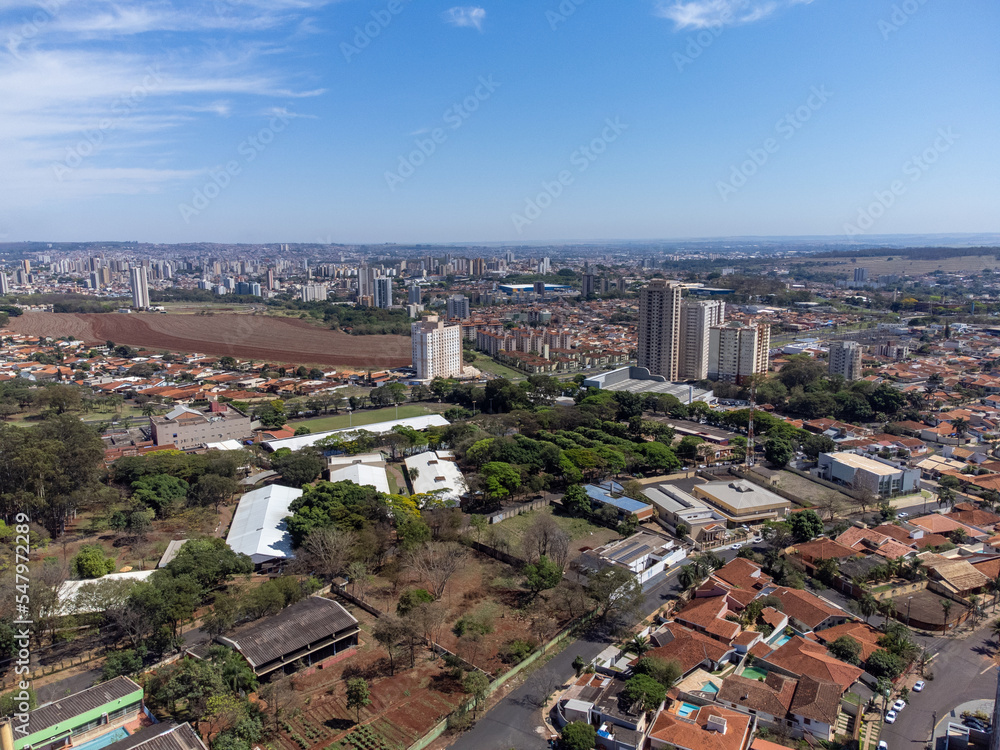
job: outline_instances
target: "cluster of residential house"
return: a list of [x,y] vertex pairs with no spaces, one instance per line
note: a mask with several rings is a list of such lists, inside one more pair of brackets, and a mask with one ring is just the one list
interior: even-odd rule
[[[681,609],[668,620],[646,629],[649,650],[644,655],[678,663],[682,678],[669,690],[663,706],[635,708],[621,696],[639,655],[616,647],[606,650],[560,697],[556,710],[560,722],[585,721],[598,728],[598,746],[611,750],[676,747],[682,750],[746,750],[760,727],[779,729],[791,735],[832,741],[834,734],[851,734],[861,701],[872,692],[863,685],[864,668],[840,661],[829,654],[825,644],[846,633],[874,645],[879,633],[833,603],[806,591],[779,586],[752,560],[738,557],[710,575]],[[748,607],[758,599],[759,617],[747,623]]]

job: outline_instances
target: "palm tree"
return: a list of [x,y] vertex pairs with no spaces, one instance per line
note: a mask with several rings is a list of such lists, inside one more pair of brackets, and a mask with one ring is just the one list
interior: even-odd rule
[[689,564],[682,566],[679,572],[678,581],[683,591],[687,591],[694,587],[698,581],[698,577],[694,565]]
[[948,625],[949,613],[953,606],[953,602],[947,599],[940,599],[940,605],[942,608],[944,616],[944,629],[947,633]]
[[969,428],[968,420],[960,417],[951,421],[951,426],[960,439],[968,432]]
[[890,599],[886,599],[878,604],[879,613],[883,615],[884,619],[883,628],[887,630],[892,620],[896,615],[896,610],[894,602]]
[[994,593],[993,602],[993,610],[995,611],[998,601],[1000,598],[1000,574],[996,578],[992,579],[988,585],[989,590]]
[[995,638],[997,642],[998,647],[998,651],[1000,651],[1000,619],[993,621],[991,628],[991,632]]
[[648,638],[640,635],[634,635],[625,645],[625,650],[628,652],[634,653],[641,658],[646,652],[650,650],[651,646]]
[[858,600],[858,607],[860,614],[865,617],[865,623],[868,624],[870,617],[879,611],[879,603],[870,593],[865,591]]
[[981,602],[981,596],[973,594],[968,597],[967,600],[970,606],[970,611],[973,621],[973,627],[975,627],[983,613],[983,608]]

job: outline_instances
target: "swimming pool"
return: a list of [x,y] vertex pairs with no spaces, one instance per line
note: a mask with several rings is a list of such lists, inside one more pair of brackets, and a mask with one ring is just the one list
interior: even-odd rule
[[100,750],[113,743],[127,738],[129,734],[122,726],[113,731],[80,745],[74,745],[73,750]]
[[767,672],[755,667],[746,667],[740,675],[748,679],[756,680],[761,679],[766,679]]
[[702,689],[703,692],[714,693],[718,693],[719,689],[714,683],[710,682],[706,682]]
[[774,648],[778,648],[782,646],[792,639],[793,636],[787,635],[783,635],[773,643]]
[[699,706],[685,702],[682,702],[681,707],[678,709],[677,714],[682,717],[687,717],[693,713],[697,712],[699,710]]

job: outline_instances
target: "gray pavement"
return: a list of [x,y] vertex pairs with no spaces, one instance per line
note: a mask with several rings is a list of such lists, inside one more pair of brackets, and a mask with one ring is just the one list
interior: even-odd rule
[[953,709],[966,702],[993,698],[996,692],[997,672],[995,659],[996,647],[987,624],[993,618],[987,618],[976,632],[964,638],[941,636],[917,636],[916,640],[935,656],[926,670],[934,675],[921,693],[910,693],[908,704],[894,724],[883,726],[881,738],[887,742],[890,750],[913,750],[926,746],[930,740],[933,726],[948,718],[960,723],[960,717]]
[[[589,635],[567,645],[559,654],[530,674],[523,685],[513,691],[483,716],[471,730],[458,737],[450,746],[454,750],[508,750],[513,747],[519,750],[544,750],[547,746],[547,739],[555,731],[543,722],[542,707],[549,696],[572,678],[574,674],[572,663],[578,654],[589,661],[614,641],[610,638]],[[643,607],[643,616],[648,616],[663,605],[672,595],[679,593],[676,574],[685,561],[681,561],[666,577],[651,582],[644,590],[646,597]],[[717,552],[728,561],[737,555],[732,549]]]

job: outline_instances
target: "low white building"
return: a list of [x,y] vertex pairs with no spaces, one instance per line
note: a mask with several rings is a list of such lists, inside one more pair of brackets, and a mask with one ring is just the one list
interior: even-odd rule
[[303,490],[279,485],[269,485],[243,495],[235,512],[226,542],[235,552],[248,555],[257,567],[280,563],[293,557],[292,540],[285,521],[290,514],[290,504],[303,494]]
[[882,498],[915,491],[920,478],[920,469],[911,469],[877,458],[872,458],[849,452],[836,452],[819,454],[818,468],[814,470],[818,477],[849,487],[865,487]]
[[579,564],[582,569],[597,571],[613,565],[625,568],[634,574],[640,583],[644,583],[684,559],[686,554],[684,548],[670,540],[645,532],[639,532],[625,539],[613,542],[584,553],[580,558]]
[[329,473],[329,482],[351,481],[360,486],[370,486],[385,494],[391,494],[385,468],[358,462],[333,469]]
[[437,493],[440,499],[454,505],[458,505],[462,496],[468,492],[468,487],[451,451],[427,451],[405,459],[405,465],[409,474],[414,494]]

